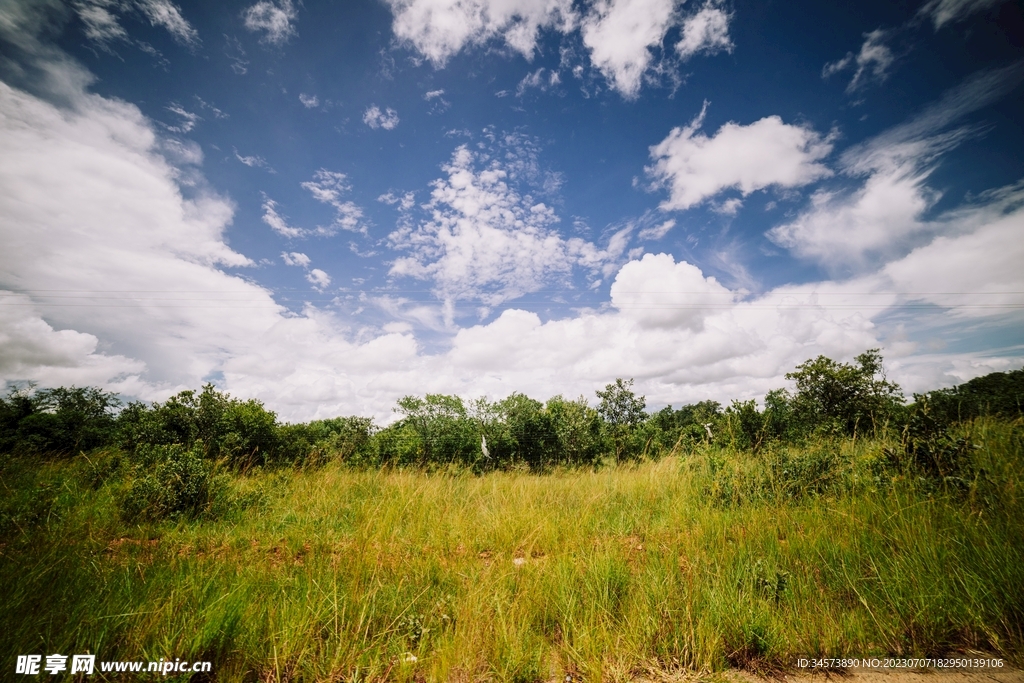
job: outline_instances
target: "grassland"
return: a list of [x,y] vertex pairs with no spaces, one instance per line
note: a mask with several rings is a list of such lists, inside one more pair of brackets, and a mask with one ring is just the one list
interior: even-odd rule
[[1024,650],[1024,424],[982,419],[962,428],[977,448],[971,478],[954,486],[924,481],[892,464],[883,441],[820,441],[753,454],[709,446],[658,460],[614,467],[534,473],[351,469],[340,465],[225,475],[233,503],[215,520],[128,524],[118,512],[128,481],[98,475],[111,452],[42,465],[12,458],[2,464],[4,532],[0,539],[0,660],[8,673],[18,653],[94,653],[105,660],[181,658],[212,660],[216,680],[362,681],[381,680],[627,680],[676,672],[710,673],[736,666],[763,673],[790,668],[797,656],[933,655],[968,650],[990,653],[1020,666]]

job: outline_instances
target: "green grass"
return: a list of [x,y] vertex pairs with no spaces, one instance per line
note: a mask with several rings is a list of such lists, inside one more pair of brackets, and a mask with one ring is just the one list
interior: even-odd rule
[[630,466],[539,474],[351,470],[336,464],[317,469],[232,475],[230,486],[240,504],[218,520],[128,525],[117,512],[128,483],[115,475],[95,489],[87,475],[97,467],[84,460],[40,465],[8,459],[0,472],[6,507],[0,507],[0,661],[11,668],[16,654],[96,653],[101,660],[212,659],[217,680],[461,680],[536,681],[575,677],[614,681],[671,671],[714,672],[736,665],[763,672],[791,666],[797,656],[931,655],[972,648],[1022,663],[1024,637],[1024,425],[980,420],[967,428],[976,444],[977,476],[969,486],[946,490],[883,466],[882,442],[817,443],[800,450],[777,450],[756,456],[706,447],[693,453]]

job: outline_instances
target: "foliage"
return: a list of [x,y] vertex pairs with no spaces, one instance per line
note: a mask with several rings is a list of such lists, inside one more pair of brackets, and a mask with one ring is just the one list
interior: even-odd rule
[[1004,373],[998,372],[979,377],[952,388],[938,390],[915,396],[915,402],[919,404],[927,404],[927,410],[931,418],[942,424],[950,424],[983,416],[996,416],[1011,419],[1024,416],[1024,369]]
[[915,476],[874,479],[870,468],[896,439],[810,437],[795,445],[772,439],[756,454],[730,446],[722,429],[678,457],[573,471],[453,473],[413,468],[354,469],[338,459],[315,469],[263,468],[222,474],[231,496],[262,494],[259,505],[231,509],[230,519],[212,519],[223,505],[159,504],[140,485],[141,525],[122,516],[122,500],[138,476],[182,456],[180,471],[217,470],[198,448],[188,456],[165,446],[144,447],[130,460],[135,470],[92,487],[83,457],[50,461],[27,456],[0,470],[0,521],[9,520],[0,560],[0,622],[8,626],[0,646],[4,662],[49,642],[55,652],[101,652],[106,660],[144,660],[169,651],[183,659],[212,661],[217,680],[376,681],[676,679],[717,674],[732,666],[766,673],[789,668],[798,657],[929,657],[971,650],[1019,667],[1024,651],[1021,627],[1024,601],[1024,424],[983,417],[950,434],[972,434],[976,469],[989,471],[991,502],[979,509],[973,496],[952,496]]
[[34,391],[32,386],[20,390],[12,388],[6,399],[0,399],[0,448],[9,452],[27,452],[72,455],[105,445],[111,440],[115,426],[114,413],[121,403],[115,394],[93,387],[63,387]]
[[632,390],[633,379],[625,380],[617,378],[614,383],[608,384],[603,391],[598,390],[596,394],[600,400],[597,410],[607,424],[614,447],[614,454],[616,462],[639,455],[640,451],[637,440],[633,438],[637,427],[647,416],[645,412],[646,402],[644,396],[637,397]]
[[473,464],[481,454],[478,426],[470,418],[462,399],[458,397],[439,394],[427,394],[425,398],[407,396],[399,400],[396,410],[403,415],[403,422],[412,427],[418,439],[416,465],[449,463]]
[[548,400],[545,409],[550,417],[560,456],[558,464],[595,466],[603,453],[603,444],[601,430],[601,417],[597,410],[590,407],[583,395],[570,402],[559,395]]
[[871,349],[857,356],[854,364],[841,363],[822,356],[799,365],[794,372],[785,375],[796,382],[797,391],[792,401],[792,414],[797,426],[803,433],[828,432],[853,436],[866,433],[877,434],[900,413],[903,397],[899,387],[885,378],[882,366],[882,359],[878,349]]
[[[781,446],[843,436],[882,436],[902,430],[905,437],[900,449],[891,453],[889,470],[910,467],[926,478],[963,478],[973,472],[968,465],[970,445],[942,435],[962,417],[993,413],[1012,418],[1020,414],[1024,370],[990,375],[953,388],[918,395],[913,406],[903,406],[899,387],[885,378],[877,348],[861,354],[850,364],[820,356],[798,366],[786,376],[795,382],[795,392],[779,388],[768,392],[761,407],[754,400],[734,401],[726,408],[710,399],[678,408],[669,405],[647,416],[645,397],[634,394],[632,380],[617,379],[598,393],[596,410],[582,397],[571,401],[556,395],[545,404],[518,392],[496,401],[439,394],[403,397],[397,404],[398,420],[380,429],[367,417],[340,417],[285,425],[257,399],[236,399],[208,384],[198,391],[182,391],[161,403],[130,402],[122,408],[117,395],[93,388],[13,389],[0,402],[0,452],[67,455],[102,447],[114,447],[132,457],[151,447],[176,445],[239,470],[268,466],[322,466],[333,460],[360,467],[468,468],[475,472],[523,468],[540,471],[560,466],[596,466],[607,459],[617,462],[692,453],[713,445],[763,453]],[[97,471],[96,482],[108,475]]]
[[153,446],[146,449],[145,460],[149,467],[139,468],[124,492],[120,504],[120,511],[123,518],[129,522],[177,519],[215,518],[225,510],[227,503],[227,485],[225,479],[214,474],[213,467],[203,456],[198,447],[187,449],[177,444],[165,446]]

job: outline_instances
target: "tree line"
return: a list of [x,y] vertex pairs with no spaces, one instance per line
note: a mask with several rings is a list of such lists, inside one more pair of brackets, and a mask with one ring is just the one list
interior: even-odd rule
[[1015,418],[1024,414],[1024,370],[990,374],[955,387],[916,395],[908,404],[899,386],[885,377],[879,350],[873,348],[846,364],[823,356],[803,362],[787,375],[795,388],[769,391],[760,407],[755,401],[733,401],[727,407],[713,400],[648,412],[645,397],[634,392],[632,380],[618,379],[596,393],[596,407],[583,396],[571,400],[559,395],[542,402],[518,393],[496,401],[437,394],[404,397],[396,403],[397,420],[383,427],[364,417],[340,417],[293,424],[283,423],[257,399],[238,400],[208,384],[199,391],[182,391],[161,403],[122,402],[116,394],[94,387],[12,388],[0,402],[0,452],[25,455],[71,456],[100,449],[115,449],[137,459],[158,460],[169,447],[240,469],[272,465],[315,465],[334,458],[356,466],[463,466],[479,470],[524,468],[539,470],[555,466],[589,466],[688,452],[701,443],[717,443],[756,453],[774,444],[793,443],[819,436],[852,437],[909,434],[922,443],[954,423],[985,415]]

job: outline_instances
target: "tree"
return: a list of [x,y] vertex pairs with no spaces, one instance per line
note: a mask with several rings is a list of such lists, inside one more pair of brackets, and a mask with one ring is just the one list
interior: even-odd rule
[[855,436],[866,429],[876,432],[898,413],[902,406],[903,396],[898,384],[886,380],[879,349],[871,349],[855,357],[855,364],[840,363],[824,356],[804,362],[785,377],[796,382],[797,391],[792,402],[793,416],[805,432],[823,429]]
[[585,397],[581,396],[573,401],[569,401],[560,396],[555,396],[547,402],[546,411],[550,416],[557,442],[560,456],[567,465],[596,465],[601,451],[601,419],[597,411],[588,405]]
[[0,410],[4,433],[2,440],[7,448],[28,451],[73,454],[107,445],[114,439],[115,413],[121,403],[117,394],[90,387],[61,387],[33,392],[30,386],[26,391],[12,391]]
[[404,415],[403,422],[412,426],[420,437],[422,450],[421,464],[449,462],[469,463],[475,461],[480,453],[479,429],[470,417],[461,397],[428,393],[425,398],[406,396],[399,400],[396,410]]
[[637,397],[632,390],[633,378],[626,381],[618,377],[614,383],[606,385],[605,390],[596,392],[597,396],[601,399],[597,410],[609,426],[615,447],[615,457],[617,463],[625,456],[631,454],[630,439],[636,426],[647,418],[645,411],[646,404],[644,396]]

